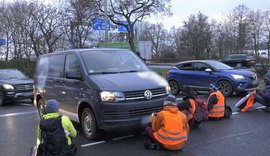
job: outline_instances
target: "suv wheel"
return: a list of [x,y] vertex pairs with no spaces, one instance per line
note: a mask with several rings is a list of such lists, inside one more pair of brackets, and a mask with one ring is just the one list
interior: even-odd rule
[[174,95],[178,95],[180,91],[180,87],[178,83],[174,80],[170,80],[172,81],[169,81],[169,85],[171,89],[171,93]]
[[45,105],[42,99],[39,99],[38,102],[37,106],[38,110],[38,114],[40,118],[40,120],[45,113]]
[[81,124],[83,131],[83,132],[86,137],[86,138],[91,140],[96,138],[97,137],[99,132],[98,133],[98,129],[96,121],[94,114],[92,110],[88,108],[84,108],[84,109],[81,116]]
[[227,97],[232,95],[233,91],[232,84],[231,86],[230,82],[226,81],[222,81],[218,82],[218,83],[220,87],[220,89],[223,94],[223,95]]
[[4,92],[0,91],[0,106],[2,106],[6,103],[5,102],[3,99],[3,93]]

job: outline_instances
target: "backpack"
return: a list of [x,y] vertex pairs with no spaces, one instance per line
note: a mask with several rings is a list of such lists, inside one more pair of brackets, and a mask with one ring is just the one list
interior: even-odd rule
[[66,136],[63,128],[61,122],[61,116],[60,116],[56,118],[46,119],[42,119],[40,122],[40,128],[42,132],[42,137],[43,141],[41,144],[42,147],[41,147],[44,152],[45,155],[63,155],[61,154],[65,151],[65,147],[69,146],[68,145]]
[[199,123],[204,122],[208,120],[208,115],[207,102],[204,100],[200,98],[195,98],[195,102],[196,108],[193,116],[193,120]]

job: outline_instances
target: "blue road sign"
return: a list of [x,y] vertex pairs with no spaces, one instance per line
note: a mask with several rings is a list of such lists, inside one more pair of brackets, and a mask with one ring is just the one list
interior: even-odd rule
[[[127,33],[128,31],[125,26],[121,25],[118,25],[118,30],[119,32],[123,32]],[[128,22],[126,21],[119,21],[119,23],[123,24],[128,25]]]
[[[93,29],[96,30],[105,30],[105,20],[106,19],[96,18],[92,20],[93,24]],[[108,30],[110,30],[110,20],[108,20],[107,24],[108,22]]]
[[0,38],[0,46],[2,46],[6,45],[6,39]]

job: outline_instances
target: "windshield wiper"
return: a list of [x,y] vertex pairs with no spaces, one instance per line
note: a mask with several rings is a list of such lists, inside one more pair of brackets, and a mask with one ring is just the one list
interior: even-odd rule
[[89,75],[94,74],[115,74],[120,72],[113,72],[109,71],[111,72],[104,71],[102,72],[97,72],[89,73]]
[[128,70],[126,71],[121,71],[118,73],[123,73],[136,72],[141,71],[139,70]]

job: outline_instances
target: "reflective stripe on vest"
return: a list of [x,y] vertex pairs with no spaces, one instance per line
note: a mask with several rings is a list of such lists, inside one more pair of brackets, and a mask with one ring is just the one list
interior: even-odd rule
[[178,131],[172,132],[168,132],[163,126],[162,129],[162,130],[168,133],[173,134],[180,134],[182,132]]
[[185,140],[189,137],[186,135],[179,137],[171,138],[173,137],[168,137],[164,135],[163,135],[159,132],[158,131],[158,136],[164,139],[165,140],[169,140],[174,141],[179,140],[177,141]]
[[168,111],[162,111],[163,117],[163,127],[161,128],[156,132],[154,132],[154,135],[157,140],[161,143],[165,145],[175,145],[186,141],[188,137],[188,133],[186,129],[184,129],[186,125],[182,125],[187,121],[183,121],[183,117],[186,117],[179,111],[176,113],[172,113]]
[[215,104],[214,104],[212,109],[208,112],[208,116],[211,117],[224,117],[225,107],[225,98],[221,92],[219,91],[211,93],[209,97],[213,96],[211,95],[216,95],[216,96],[218,100],[219,101]]

